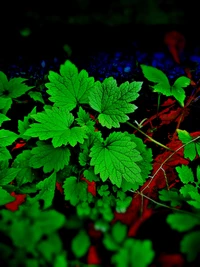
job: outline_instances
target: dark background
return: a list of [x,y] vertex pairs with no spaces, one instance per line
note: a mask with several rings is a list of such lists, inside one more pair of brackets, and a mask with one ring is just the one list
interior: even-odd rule
[[73,53],[84,60],[84,55],[97,51],[106,49],[110,50],[128,46],[133,40],[140,40],[141,46],[148,50],[152,47],[156,50],[163,45],[163,41],[164,35],[167,31],[176,30],[184,34],[187,41],[187,45],[200,43],[200,35],[198,34],[199,16],[199,10],[196,2],[192,0],[188,2],[179,0],[112,0],[108,1],[104,0],[99,1],[85,0],[59,1],[47,2],[41,1],[37,4],[32,1],[27,1],[22,4],[20,1],[11,2],[4,2],[0,12],[0,67],[15,61],[16,56],[22,55],[33,64],[37,59],[41,60],[53,56],[58,56],[65,57],[67,52],[63,52],[63,46],[66,44],[72,48]]

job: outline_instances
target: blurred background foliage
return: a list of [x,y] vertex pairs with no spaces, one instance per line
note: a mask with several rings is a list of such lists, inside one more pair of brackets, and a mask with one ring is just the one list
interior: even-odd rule
[[59,23],[80,25],[95,24],[100,24],[112,26],[129,24],[156,25],[170,25],[168,24],[181,25],[195,22],[196,17],[198,17],[198,12],[193,4],[194,0],[189,2],[178,0],[100,0],[72,0],[70,1],[51,1],[36,6],[33,1],[27,1],[22,4],[18,1],[7,6],[6,15],[2,14],[7,20],[11,19],[16,22],[20,20],[22,24],[24,20],[34,22],[40,22],[41,24],[48,23]]

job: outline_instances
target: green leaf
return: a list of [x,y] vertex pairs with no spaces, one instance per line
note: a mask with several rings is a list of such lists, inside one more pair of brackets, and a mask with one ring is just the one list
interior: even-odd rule
[[199,239],[200,241],[200,231],[194,231],[189,233],[188,233],[184,235],[183,239],[182,239],[180,244],[181,248],[181,252],[186,254],[188,262],[190,262],[194,261],[199,254],[200,252]]
[[55,259],[53,267],[68,267],[67,257],[66,256],[66,252],[62,252],[64,253],[55,256]]
[[142,82],[131,82],[133,83],[126,82],[122,84],[118,87],[116,81],[113,77],[106,78],[101,84],[98,80],[95,84],[95,88],[90,92],[89,103],[92,108],[100,113],[98,117],[99,123],[103,126],[105,126],[110,129],[113,127],[118,128],[120,127],[120,123],[126,122],[129,118],[126,114],[134,112],[137,107],[133,104],[129,103],[133,101],[139,96],[138,92],[142,86]]
[[123,199],[117,199],[116,202],[116,212],[121,213],[125,213],[127,209],[131,203],[132,199],[133,198],[129,196],[127,197],[126,198],[122,200]]
[[183,130],[177,129],[178,136],[179,140],[180,140],[184,143],[183,144],[189,143],[188,142],[192,141],[192,138],[189,133],[185,130]]
[[0,110],[2,110],[2,114],[3,112],[4,116],[11,107],[12,105],[12,98],[8,97],[0,97]]
[[41,254],[46,261],[50,263],[52,262],[55,254],[59,254],[62,249],[62,242],[57,233],[52,233],[54,234],[49,235],[46,240],[41,240],[37,246],[37,250],[40,251]]
[[112,237],[114,238],[115,242],[119,244],[122,243],[125,238],[127,234],[127,226],[119,222],[116,222],[112,227]]
[[79,74],[77,67],[68,60],[60,67],[60,75],[52,71],[50,71],[48,76],[50,83],[46,83],[45,85],[48,89],[46,92],[51,95],[48,99],[56,104],[53,106],[62,107],[66,110],[70,111],[74,109],[78,104],[88,104],[88,99],[89,93],[92,89],[94,85],[94,77],[88,77],[88,73],[83,69]]
[[56,174],[54,171],[50,176],[46,178],[42,181],[39,182],[36,186],[37,189],[40,189],[40,192],[33,198],[29,198],[29,201],[32,202],[38,201],[40,199],[44,200],[44,209],[51,207],[54,198],[56,183]]
[[45,142],[38,141],[37,143],[37,147],[33,148],[31,152],[33,154],[30,158],[29,166],[33,167],[34,168],[38,168],[43,167],[44,174],[53,171],[57,172],[60,170],[64,168],[64,166],[69,164],[71,154],[69,148],[65,147],[58,147],[56,148],[51,145],[43,143]]
[[78,118],[75,119],[81,127],[85,127],[84,126],[88,128],[88,131],[94,131],[95,127],[94,129],[95,122],[91,120],[91,119],[88,113],[86,113],[86,111],[81,108],[83,107],[79,107],[79,110],[77,114],[78,114]]
[[90,166],[94,166],[95,175],[96,174],[100,173],[100,178],[105,182],[109,178],[113,184],[115,184],[120,188],[123,179],[124,179],[131,183],[143,181],[141,175],[141,171],[136,163],[142,159],[139,153],[135,148],[136,146],[134,142],[131,142],[130,138],[126,134],[119,132],[112,132],[106,139],[103,143],[97,141],[91,149],[91,153],[89,155],[91,158]]
[[189,200],[186,202],[198,209],[200,209],[200,194],[198,192],[192,191],[190,192],[189,193],[189,194],[192,199],[193,200]]
[[4,169],[0,171],[0,186],[6,185],[13,181],[17,175],[20,170],[21,169],[15,168],[11,168],[7,169]]
[[171,190],[169,191],[164,189],[160,191],[159,192],[159,199],[163,201],[167,201],[171,202],[171,206],[174,207],[179,206],[177,205],[181,205],[181,201],[182,199],[176,191]]
[[194,192],[198,192],[198,188],[195,186],[190,184],[186,184],[182,186],[179,191],[183,196],[184,198],[188,198],[189,197],[189,193],[193,191]]
[[144,241],[133,239],[127,239],[124,244],[122,248],[120,248],[116,254],[112,256],[112,263],[116,263],[115,264],[116,267],[125,267],[129,266],[134,267],[148,267],[149,265],[152,261],[155,255],[155,252],[153,251],[152,244],[150,240],[142,240]]
[[44,99],[43,101],[42,93],[40,92],[35,92],[31,91],[27,94],[35,101],[38,101],[44,104],[45,104]]
[[19,170],[19,172],[17,174],[16,179],[17,185],[21,187],[22,185],[30,182],[31,183],[32,183],[35,177],[34,173],[33,173],[31,168],[29,165],[29,161],[31,157],[31,150],[23,150],[21,154],[17,155],[15,159],[12,164],[12,167],[20,169]]
[[18,132],[20,133],[20,137],[28,141],[31,137],[24,135],[24,132],[28,129],[30,124],[30,120],[34,120],[31,117],[31,115],[36,114],[36,105],[32,110],[28,115],[29,116],[24,116],[24,120],[23,121],[19,120],[18,121]]
[[186,97],[185,92],[182,87],[186,87],[191,84],[189,83],[191,82],[189,78],[184,76],[182,76],[177,79],[176,80],[172,86],[171,89],[172,94],[176,99],[177,100],[178,100],[182,107],[184,107],[184,103],[185,97]]
[[76,142],[83,143],[85,138],[87,138],[86,132],[84,128],[80,127],[74,127],[70,129],[71,124],[73,123],[74,119],[73,115],[66,110],[62,108],[57,108],[53,107],[52,109],[47,109],[34,115],[30,115],[41,124],[35,123],[30,125],[30,129],[26,130],[24,134],[30,136],[35,137],[39,137],[40,140],[46,140],[52,137],[52,143],[54,147],[58,147],[69,144],[74,147],[78,143]]
[[190,230],[195,226],[199,224],[200,224],[200,220],[196,217],[193,215],[187,214],[176,213],[168,215],[166,220],[169,225],[170,225],[172,229],[179,231],[177,232],[182,232]]
[[5,121],[7,121],[12,120],[6,116],[5,115],[0,113],[0,126],[2,126],[2,123]]
[[10,80],[6,86],[6,88],[5,89],[9,91],[8,97],[15,98],[16,98],[21,96],[31,89],[35,87],[33,86],[27,86],[26,84],[22,83],[28,79],[26,79],[20,77],[16,77],[18,78],[14,78],[10,79]]
[[178,175],[180,179],[182,182],[182,183],[186,184],[190,182],[194,182],[194,177],[191,167],[190,169],[187,165],[183,165],[181,166],[175,167],[175,168],[179,175]]
[[[0,147],[0,161],[5,161],[11,159],[12,159],[12,157],[9,151],[6,147]],[[1,165],[0,168],[1,170]]]
[[8,130],[2,129],[0,131],[0,147],[5,147],[11,145],[18,137],[19,136],[15,133]]
[[103,243],[107,250],[113,251],[117,251],[120,247],[119,244],[116,243],[116,242],[110,234],[106,233],[104,236]]
[[170,90],[170,86],[169,81],[166,75],[160,70],[156,68],[151,66],[147,66],[142,64],[143,65],[140,65],[145,78],[152,82],[156,83],[157,84],[153,86],[153,91],[156,92],[164,94],[166,96],[171,96],[172,94]]
[[83,257],[87,252],[89,248],[91,243],[89,238],[85,230],[80,230],[78,234],[73,238],[71,246],[72,250],[74,254],[77,258]]
[[69,200],[71,204],[71,205],[76,206],[79,202],[80,200],[83,201],[87,200],[87,185],[86,183],[81,181],[79,182],[77,182],[77,178],[73,176],[71,176],[66,179],[63,185],[64,192],[65,198],[65,200]]
[[104,196],[102,195],[107,196],[111,193],[110,192],[108,186],[109,185],[104,185],[100,186],[100,188],[98,189],[98,193],[100,196]]
[[0,186],[0,205],[5,205],[9,203],[14,201],[16,199],[12,196],[5,190]]
[[8,80],[6,75],[1,71],[0,72],[0,96],[5,89],[8,83]]
[[86,171],[85,169],[83,173],[85,178],[90,181],[90,182],[95,181],[95,182],[100,180],[98,176],[94,174],[94,170],[93,167],[91,167],[87,170]]

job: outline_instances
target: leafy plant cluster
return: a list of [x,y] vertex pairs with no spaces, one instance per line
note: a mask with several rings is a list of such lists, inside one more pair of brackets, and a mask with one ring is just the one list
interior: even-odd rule
[[[79,72],[76,66],[68,60],[60,67],[60,74],[50,71],[48,76],[49,82],[45,84],[51,105],[44,102],[42,92],[36,88],[26,85],[24,78],[14,78],[9,81],[4,73],[0,71],[0,126],[11,119],[6,115],[14,102],[20,101],[20,96],[25,95],[37,103],[28,115],[18,122],[18,133],[5,129],[0,129],[0,227],[0,231],[4,238],[0,242],[0,248],[5,262],[11,259],[8,266],[45,266],[50,263],[54,266],[83,266],[87,256],[91,261],[91,255],[99,252],[95,243],[96,237],[87,231],[85,225],[92,221],[95,234],[99,233],[105,249],[111,253],[110,263],[120,266],[148,266],[153,261],[155,254],[151,241],[128,237],[128,227],[121,222],[113,222],[116,213],[125,214],[132,202],[133,196],[132,191],[136,192],[147,182],[153,167],[153,159],[152,150],[146,146],[142,139],[132,133],[118,131],[120,124],[126,123],[144,134],[141,129],[128,122],[129,118],[128,114],[134,113],[137,107],[133,102],[138,98],[143,82],[125,82],[118,86],[116,80],[111,77],[107,78],[102,82],[96,81],[84,70]],[[186,231],[199,224],[199,220],[195,217],[198,212],[199,206],[198,182],[194,182],[194,176],[188,166],[181,166],[176,168],[180,178],[184,184],[176,195],[180,201],[186,202],[195,209],[187,220],[189,226],[176,227],[182,215],[178,213],[169,215],[167,221],[175,230]],[[174,96],[183,108],[186,95],[183,88],[190,84],[190,79],[186,77],[179,77],[171,87],[166,76],[156,68],[142,65],[142,71],[148,80],[157,84],[153,86],[153,91],[167,96]],[[191,136],[183,131],[179,130],[179,139],[184,143],[190,142],[185,148],[185,156],[193,160],[199,151],[199,147],[194,143]],[[64,198],[66,215],[59,212],[54,209],[55,194],[58,190]],[[14,141],[23,148],[22,152],[13,157]],[[182,252],[186,253],[186,243],[190,242],[194,246],[197,239],[191,237],[189,241],[183,241]],[[69,234],[64,245],[59,232],[64,229]],[[188,261],[195,259],[196,252],[188,254]],[[38,102],[43,104],[43,111],[37,111]],[[150,140],[170,150],[169,148],[149,137]],[[18,201],[17,207],[13,209],[12,203]],[[197,179],[199,179],[199,168],[197,168]],[[162,199],[163,190],[160,199],[166,202],[166,197]],[[93,260],[93,264],[101,264],[97,261]],[[186,180],[185,172],[190,176]],[[71,231],[74,235],[70,236]]]

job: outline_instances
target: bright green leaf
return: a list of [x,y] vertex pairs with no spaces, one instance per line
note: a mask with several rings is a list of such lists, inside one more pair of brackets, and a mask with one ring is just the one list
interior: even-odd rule
[[101,84],[98,80],[95,84],[95,86],[91,92],[89,98],[89,103],[92,108],[100,113],[98,117],[99,122],[102,126],[106,126],[109,129],[113,127],[118,128],[120,127],[120,123],[126,122],[129,118],[126,114],[134,112],[137,107],[133,104],[129,103],[133,101],[139,96],[138,92],[142,86],[142,82],[135,82],[130,83],[126,82],[118,87],[116,81],[113,77],[106,78]]
[[19,136],[15,133],[11,131],[3,129],[1,129],[0,132],[0,147],[5,147],[11,145],[18,137]]
[[175,100],[178,100],[182,107],[184,107],[184,103],[185,97],[186,97],[185,92],[182,87],[188,87],[186,86],[190,85],[190,79],[188,77],[182,76],[177,79],[176,80],[174,83],[171,88],[172,95],[177,99]]
[[87,185],[86,183],[81,181],[79,182],[77,182],[77,178],[73,176],[71,176],[66,179],[63,185],[64,192],[65,198],[65,200],[69,200],[71,204],[71,205],[76,206],[79,202],[80,200],[83,201],[87,200]]
[[74,127],[70,128],[70,127],[74,120],[73,116],[70,112],[63,108],[58,108],[54,107],[51,109],[47,109],[34,115],[30,116],[40,123],[35,123],[30,125],[31,128],[27,129],[24,134],[30,136],[35,137],[39,137],[40,140],[46,140],[52,137],[52,143],[54,147],[58,147],[69,144],[74,147],[78,143],[76,142],[83,143],[85,138],[87,138],[86,132],[84,128],[80,127]]
[[3,205],[7,204],[14,201],[16,199],[12,196],[5,190],[0,186],[0,206]]
[[200,252],[200,231],[195,231],[185,234],[182,240],[180,245],[181,247],[181,252],[186,254],[188,262],[190,262],[194,261],[199,254]]
[[76,257],[79,258],[85,255],[89,248],[91,243],[89,238],[85,230],[80,230],[78,234],[73,238],[71,246],[73,252]]
[[182,232],[190,230],[195,226],[199,224],[200,224],[200,220],[193,215],[187,214],[175,213],[167,216],[167,220],[166,220],[168,224],[169,224],[171,228],[180,232]]
[[171,190],[169,191],[164,189],[160,191],[159,192],[159,199],[163,201],[167,201],[171,202],[171,206],[175,207],[179,205],[181,205],[181,201],[182,199],[176,191]]
[[190,168],[186,165],[181,165],[183,166],[179,166],[175,168],[179,175],[179,177],[182,182],[182,183],[186,184],[190,182],[194,182],[194,176],[191,168]]
[[119,222],[116,222],[112,227],[112,237],[114,238],[115,242],[119,244],[122,243],[122,242],[125,238],[127,234],[127,226]]
[[131,142],[130,138],[126,134],[119,132],[112,132],[103,143],[97,141],[91,149],[91,152],[89,156],[92,158],[90,164],[90,165],[94,167],[95,174],[100,173],[100,178],[105,182],[109,178],[113,184],[115,184],[120,188],[123,179],[127,180],[127,181],[132,183],[136,182],[140,182],[142,180],[141,173],[140,169],[136,163],[142,159],[139,153],[135,148],[136,146],[134,142]]
[[7,121],[12,120],[6,116],[5,115],[0,113],[0,126],[2,126],[2,123],[5,121]]
[[52,96],[48,99],[56,104],[53,106],[62,107],[66,110],[70,111],[74,109],[78,104],[88,104],[88,99],[89,93],[92,89],[94,85],[94,77],[88,77],[88,73],[83,69],[79,74],[77,67],[68,60],[60,67],[60,75],[50,70],[48,78],[51,82],[44,85],[48,88],[47,93]]
[[43,167],[44,174],[52,171],[53,170],[57,172],[62,169],[64,168],[64,166],[69,164],[70,158],[71,153],[68,147],[59,147],[55,148],[50,144],[46,144],[43,142],[38,141],[37,144],[38,146],[32,149],[32,152],[31,150],[32,155],[30,158],[29,166],[33,167],[34,168],[38,168]]
[[154,67],[145,65],[141,64],[143,65],[140,65],[145,78],[152,82],[156,83],[157,84],[153,86],[153,91],[156,92],[164,94],[166,96],[171,96],[172,94],[170,90],[170,86],[169,81],[166,75],[160,70]]

